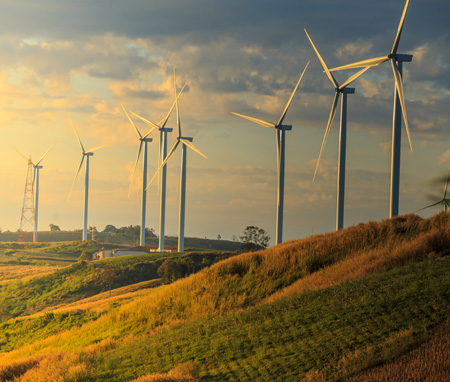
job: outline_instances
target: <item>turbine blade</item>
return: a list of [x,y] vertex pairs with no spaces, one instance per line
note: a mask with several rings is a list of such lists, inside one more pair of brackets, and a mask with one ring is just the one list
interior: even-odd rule
[[309,35],[306,30],[307,29],[304,29],[307,36],[321,63],[323,67],[325,72],[335,88],[339,87],[336,81],[330,72],[326,64],[320,54]]
[[444,190],[444,194],[443,199],[446,199],[446,196],[449,179],[450,173],[450,165],[449,167],[447,177]]
[[173,68],[174,85],[175,99],[176,110],[177,118],[178,136],[180,139],[182,135],[181,130],[180,117],[179,113],[178,100],[177,92],[176,81],[175,68]]
[[140,138],[142,138],[142,136],[138,129],[137,128],[134,123],[131,119],[128,113],[124,107],[122,103],[121,105],[129,121],[134,128]]
[[181,137],[180,141],[197,153],[202,156],[206,159],[208,159],[205,155],[198,150],[192,143],[193,142],[187,141],[189,140],[183,139]]
[[398,28],[397,34],[391,51],[391,54],[396,54],[398,47],[402,31],[406,15],[407,10],[409,5],[409,0],[406,0],[406,1],[402,15],[400,21]]
[[27,163],[30,163],[31,162],[32,164],[31,160],[26,158],[26,156],[21,153],[15,148],[12,145],[11,148],[17,152]]
[[[160,128],[164,128],[174,108],[176,104],[176,102],[175,100],[165,118],[160,121],[158,125],[162,127]],[[179,100],[178,99],[185,88],[187,84],[186,82],[176,97],[176,100]]]
[[82,158],[80,164],[77,171],[69,193],[68,200],[69,200],[73,189],[77,178],[82,167],[85,156],[83,153]]
[[450,205],[449,200],[444,200],[444,204],[449,208],[450,208]]
[[84,148],[78,134],[73,121],[71,117],[69,115],[69,118],[71,122],[73,129],[76,135],[77,139],[79,143],[83,153],[85,153]]
[[413,151],[412,146],[411,140],[406,111],[404,96],[402,81],[402,78],[399,71],[397,66],[393,59],[391,59],[391,62],[396,84],[397,92],[400,101],[406,129],[410,147],[411,148],[411,152]]
[[144,122],[150,126],[151,126],[151,129],[142,137],[141,135],[141,138],[146,138],[154,129],[158,129],[159,131],[160,127],[159,126],[148,120],[137,114],[132,111],[131,112],[131,113]]
[[318,170],[318,169],[323,150],[324,147],[331,128],[332,123],[334,119],[334,117],[336,113],[338,100],[339,100],[340,93],[336,91],[335,95],[330,114],[327,126],[324,137],[319,155],[317,162],[313,179],[313,183]]
[[40,163],[45,157],[51,149],[55,146],[57,142],[55,142],[42,156],[39,160],[35,165],[36,166],[38,166]]
[[259,119],[247,116],[232,112],[232,114],[251,121],[265,127],[272,128],[276,128],[276,125]]
[[306,70],[309,64],[309,60],[303,71],[291,96],[287,104],[286,105],[284,110],[277,125],[277,126],[281,125],[289,108],[295,94],[299,85]]
[[144,141],[140,141],[140,143],[135,164],[133,171],[132,178],[130,184],[129,192],[128,195],[128,199],[130,196],[131,192],[134,181],[136,170],[139,160],[142,148],[143,142]]
[[150,185],[161,170],[166,164],[173,154],[180,142],[178,139],[177,141],[172,148],[165,159],[159,167],[153,176],[148,183],[146,189],[147,190]]
[[339,90],[341,90],[343,89],[355,80],[369,69],[370,69],[370,66],[368,66],[358,72],[352,76],[345,82],[340,86],[339,85]]
[[437,202],[422,208],[418,210],[414,211],[415,212],[413,213],[418,212],[422,210],[430,208],[442,203],[446,201],[445,200],[441,200]]
[[370,67],[376,66],[388,60],[389,60],[389,56],[383,56],[381,57],[380,57],[364,60],[346,65],[330,69],[329,70],[330,72],[339,70],[350,69],[369,66]]
[[86,152],[86,154],[91,153],[93,153],[95,151],[108,146],[110,145],[103,145],[98,147],[93,148]]

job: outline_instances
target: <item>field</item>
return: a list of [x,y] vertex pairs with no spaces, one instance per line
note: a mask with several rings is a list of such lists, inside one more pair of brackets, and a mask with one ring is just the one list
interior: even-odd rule
[[[201,249],[227,251],[233,251],[238,249],[243,243],[226,240],[219,240],[203,238],[199,238],[185,237],[185,246],[186,250],[193,249],[197,250]],[[38,241],[42,243],[53,242],[78,241],[83,237],[81,231],[42,231],[38,233]],[[95,241],[108,244],[113,244],[133,246],[138,245],[139,241],[139,237],[120,234],[115,234],[99,232],[94,235]],[[18,238],[18,233],[10,232],[0,232],[0,242],[17,242]],[[165,246],[169,248],[177,248],[177,237],[165,237]],[[146,244],[153,247],[158,247],[158,237],[146,237]],[[89,234],[89,239],[93,238]]]
[[[288,242],[262,251],[244,254],[195,252],[176,254],[131,256],[94,262],[80,262],[50,271],[46,268],[41,274],[21,281],[17,272],[6,278],[0,292],[3,322],[0,329],[0,381],[115,381],[119,382],[180,381],[400,381],[412,380],[450,381],[450,214],[441,213],[427,220],[413,215],[355,226],[339,232]],[[172,283],[163,284],[155,270],[169,257],[185,270],[184,277]]]

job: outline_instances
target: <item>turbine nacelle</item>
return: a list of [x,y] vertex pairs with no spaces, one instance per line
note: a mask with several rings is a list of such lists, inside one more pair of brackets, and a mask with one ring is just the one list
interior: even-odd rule
[[347,94],[354,94],[355,92],[355,88],[350,88],[346,87],[342,89],[338,88],[335,89],[336,93]]

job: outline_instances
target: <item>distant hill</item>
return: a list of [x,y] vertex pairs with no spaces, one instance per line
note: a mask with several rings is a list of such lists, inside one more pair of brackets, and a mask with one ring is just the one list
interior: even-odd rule
[[[0,381],[135,381],[363,381],[450,380],[450,214],[440,213],[427,220],[413,215],[359,225],[337,232],[284,243],[266,250],[232,256],[168,285],[159,286],[132,284],[90,296],[71,297],[73,276],[56,272],[44,277],[50,294],[62,289],[66,290],[53,310],[7,321],[1,326]],[[88,271],[80,283],[87,286],[93,279]],[[31,291],[30,287],[14,283],[16,291]],[[17,305],[28,298],[17,294]],[[204,263],[200,251],[194,261]],[[90,265],[80,263],[75,266],[88,269]],[[126,257],[114,260],[127,261]]]
[[[185,237],[185,247],[187,250],[200,249],[226,251],[233,251],[239,249],[243,243],[233,241],[202,238],[197,238]],[[81,231],[43,231],[38,233],[38,242],[44,242],[80,241],[82,237]],[[99,232],[94,234],[95,241],[103,243],[113,243],[121,245],[129,245],[133,246],[138,244],[139,237]],[[18,232],[0,232],[0,242],[18,242]],[[178,241],[177,237],[165,237],[165,243],[166,247],[177,248]],[[146,244],[157,248],[158,244],[158,237],[150,237],[146,239]]]

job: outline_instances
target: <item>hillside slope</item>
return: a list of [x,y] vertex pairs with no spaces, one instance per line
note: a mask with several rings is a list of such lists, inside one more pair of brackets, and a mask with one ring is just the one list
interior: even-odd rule
[[[33,381],[55,381],[61,379],[75,381],[130,381],[142,375],[150,375],[139,381],[172,380],[263,381],[336,380],[359,379],[373,367],[394,362],[421,347],[434,346],[436,363],[445,362],[446,342],[435,340],[449,333],[450,295],[450,215],[441,213],[427,220],[411,215],[375,223],[361,224],[343,231],[285,243],[264,251],[239,255],[220,262],[189,277],[163,287],[106,313],[91,321],[74,326],[44,340],[45,325],[35,332],[35,337],[27,339],[28,345],[0,355],[0,380]],[[50,318],[47,325],[56,325],[56,320]],[[402,381],[405,375],[400,373],[397,380]],[[444,367],[441,375],[448,375]]]

